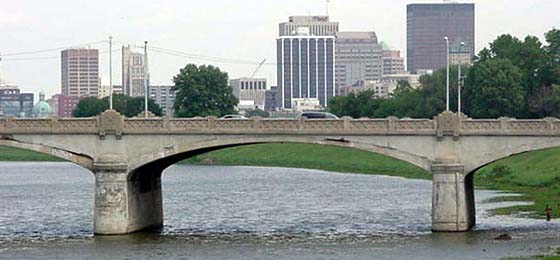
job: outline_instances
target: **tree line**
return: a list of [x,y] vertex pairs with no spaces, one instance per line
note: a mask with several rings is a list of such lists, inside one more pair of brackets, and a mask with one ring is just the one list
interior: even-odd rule
[[[529,118],[560,117],[560,30],[554,29],[545,34],[546,44],[543,44],[536,36],[527,36],[523,40],[507,34],[500,36],[491,43],[488,48],[481,50],[474,60],[472,66],[462,68],[465,74],[462,99],[462,111],[467,115],[474,118],[497,118],[503,116],[519,118]],[[390,97],[384,99],[375,97],[374,91],[364,91],[360,93],[334,97],[329,103],[328,111],[341,116],[350,116],[355,118],[366,117],[374,117],[381,118],[389,116],[421,118],[431,118],[446,109],[446,69],[440,69],[429,75],[420,76],[420,87],[413,90],[407,82],[399,82],[395,91]],[[451,111],[457,111],[457,99],[458,67],[453,65],[450,69],[450,107]]]

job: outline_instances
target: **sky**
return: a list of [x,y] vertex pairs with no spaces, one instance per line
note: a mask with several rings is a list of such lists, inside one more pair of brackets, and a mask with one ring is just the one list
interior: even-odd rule
[[[268,60],[255,76],[267,78],[270,85],[276,85],[275,64],[276,49],[275,40],[278,35],[278,23],[286,21],[290,15],[323,15],[327,13],[326,0],[204,0],[120,0],[116,1],[100,0],[95,1],[87,0],[0,0],[0,52],[3,56],[0,66],[0,76],[4,81],[19,86],[23,91],[34,92],[44,91],[49,96],[60,92],[60,50],[70,47],[88,47],[100,49],[100,72],[103,85],[109,85],[109,36],[113,36],[113,84],[121,85],[121,45],[141,46],[145,40],[151,49],[148,54],[152,86],[172,84],[172,79],[187,63],[212,64],[227,72],[231,78],[250,76],[262,59]],[[469,0],[462,3],[476,3],[476,47],[479,51],[499,35],[507,33],[520,37],[534,35],[543,39],[543,33],[555,27],[560,29],[560,0]],[[329,13],[332,21],[339,21],[341,31],[375,31],[380,39],[393,48],[404,52],[406,48],[406,5],[411,3],[444,2],[439,0],[330,0]],[[162,53],[162,49],[173,50],[173,55]],[[32,52],[25,55],[10,55],[22,52]]]

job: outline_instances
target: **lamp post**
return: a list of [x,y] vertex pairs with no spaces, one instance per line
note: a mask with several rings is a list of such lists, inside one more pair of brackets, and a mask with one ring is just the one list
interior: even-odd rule
[[112,71],[113,73],[112,66],[112,36],[109,36],[109,89],[110,93],[109,102],[109,109],[112,110],[113,110],[113,82]]
[[[458,114],[460,115],[462,111],[462,107],[461,105],[462,99],[461,101],[462,84],[461,65],[460,59],[457,63],[458,63],[458,103]],[[462,42],[460,43],[460,47],[458,51],[461,52],[466,43]]]
[[148,77],[148,65],[147,50],[147,46],[148,42],[146,40],[144,43],[144,89],[145,93],[144,104],[144,114],[145,118],[148,118],[148,89],[149,91],[148,84],[149,84]]
[[450,78],[449,57],[449,39],[446,35],[444,38],[446,45],[447,68],[446,85],[446,111],[449,111],[450,109],[450,103],[449,98],[450,94],[449,87],[450,81],[449,76]]

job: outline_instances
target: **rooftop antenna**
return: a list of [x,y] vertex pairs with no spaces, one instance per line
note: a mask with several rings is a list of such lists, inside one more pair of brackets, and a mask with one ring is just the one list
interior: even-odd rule
[[326,15],[329,16],[329,8],[330,0],[326,0]]

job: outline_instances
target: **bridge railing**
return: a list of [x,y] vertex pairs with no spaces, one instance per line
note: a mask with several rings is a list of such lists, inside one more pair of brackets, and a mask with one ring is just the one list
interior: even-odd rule
[[449,112],[445,112],[432,119],[416,119],[406,118],[400,119],[393,117],[378,119],[365,118],[359,119],[346,118],[338,119],[292,119],[280,118],[276,119],[262,118],[240,119],[219,119],[214,117],[200,118],[126,118],[114,111],[106,111],[101,116],[89,118],[71,118],[65,119],[53,118],[39,119],[4,117],[0,118],[0,135],[19,134],[98,134],[102,136],[114,134],[118,136],[125,134],[241,134],[352,134],[389,135],[425,135],[452,136],[456,137],[474,135],[560,135],[560,120],[553,118],[530,120],[522,120],[509,118],[489,119],[472,119]]

